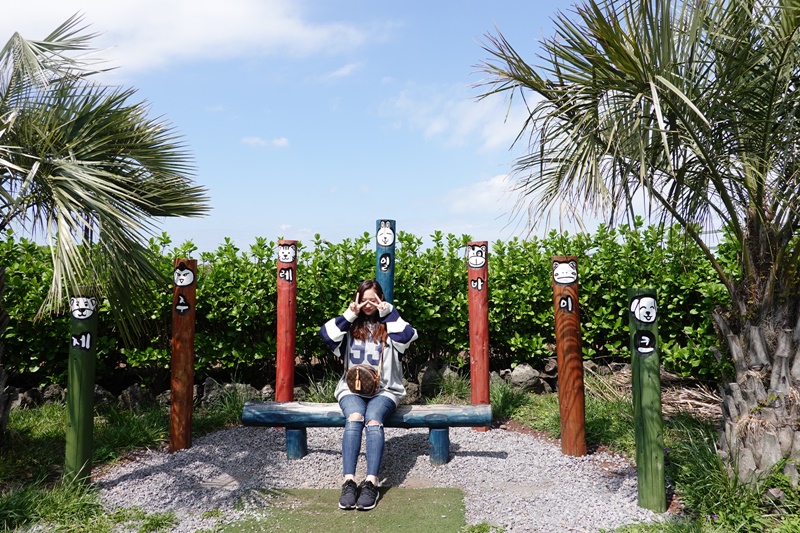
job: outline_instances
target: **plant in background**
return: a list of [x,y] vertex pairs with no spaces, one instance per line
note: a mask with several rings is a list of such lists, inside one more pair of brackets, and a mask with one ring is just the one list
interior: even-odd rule
[[427,400],[428,403],[439,404],[461,404],[469,402],[471,395],[471,386],[468,377],[461,375],[454,371],[450,370],[445,372],[437,378],[437,384],[439,391],[436,396]]
[[309,385],[305,401],[320,403],[336,403],[336,399],[334,395],[335,390],[341,376],[337,374],[330,373],[317,380],[310,376],[308,380]]
[[248,252],[241,251],[227,238],[215,252],[201,254],[201,261],[198,266],[197,296],[196,366],[205,369],[216,367],[231,369],[237,366],[255,366],[275,354],[276,316],[276,276],[274,258],[276,242],[258,239]]
[[[792,452],[778,440],[800,439],[797,409],[791,407],[800,387],[800,374],[789,363],[800,347],[800,171],[800,88],[800,19],[796,2],[755,0],[751,2],[659,0],[586,1],[573,15],[556,14],[556,36],[542,41],[542,65],[528,64],[502,35],[490,36],[484,48],[491,58],[481,66],[488,77],[482,97],[500,94],[534,100],[518,139],[531,138],[530,150],[515,165],[522,210],[536,221],[567,205],[576,212],[602,216],[611,223],[632,219],[641,205],[664,223],[676,223],[693,246],[686,250],[703,255],[729,297],[713,313],[722,348],[735,370],[724,387],[725,431],[720,433],[721,453],[737,467],[742,480],[753,482]],[[724,234],[735,249],[733,261],[720,261],[706,241],[707,234]],[[681,301],[663,306],[666,312],[686,309]],[[664,351],[669,359],[679,352]]]
[[150,282],[164,278],[146,244],[156,217],[199,216],[209,211],[204,189],[191,183],[191,159],[178,136],[166,122],[148,119],[144,103],[129,103],[135,91],[105,86],[92,77],[100,71],[75,56],[80,52],[85,58],[92,38],[78,17],[72,17],[42,41],[30,41],[16,33],[0,51],[0,178],[3,201],[0,205],[0,232],[16,221],[31,231],[42,231],[52,251],[54,276],[40,312],[62,309],[66,298],[91,285],[111,302],[111,308],[126,336],[138,330],[138,296],[146,293]]
[[467,292],[467,272],[463,252],[465,246],[472,238],[467,235],[457,236],[436,231],[431,236],[432,241],[430,247],[422,248],[422,238],[398,230],[397,241],[395,275],[395,303],[419,333],[419,338],[404,356],[404,360],[413,375],[429,358],[438,357],[447,363],[460,367],[459,356],[469,347]]
[[0,263],[5,267],[5,293],[2,302],[10,320],[4,331],[0,332],[0,338],[6,352],[3,363],[4,367],[14,373],[43,373],[42,379],[65,377],[68,350],[69,320],[37,320],[37,315],[46,297],[52,278],[52,263],[47,249],[26,238],[17,239],[9,229],[0,242]]
[[[88,56],[92,34],[87,34],[78,17],[70,18],[42,41],[26,40],[16,32],[0,51],[0,233],[15,223],[32,232],[43,232],[52,256],[52,277],[38,315],[61,311],[70,296],[84,294],[105,298],[123,339],[130,341],[143,330],[143,316],[138,312],[151,283],[164,278],[146,244],[157,217],[200,216],[209,210],[204,189],[192,183],[191,159],[176,133],[166,122],[147,118],[148,108],[144,103],[129,103],[135,91],[105,86],[92,76],[99,72],[77,55]],[[0,436],[5,425],[5,396],[0,391]],[[0,305],[0,330],[6,327],[5,311]],[[4,386],[5,372],[0,365],[0,384]]]
[[490,403],[492,407],[492,416],[493,420],[504,420],[508,418],[519,408],[528,402],[529,395],[521,389],[513,386],[507,382],[503,381],[490,383]]
[[[550,258],[554,255],[576,255],[579,263],[581,322],[584,357],[608,361],[629,359],[624,286],[640,277],[657,288],[662,309],[659,329],[665,366],[672,372],[708,379],[719,375],[719,367],[712,353],[714,342],[709,314],[725,287],[713,281],[713,272],[697,251],[692,252],[673,229],[644,228],[639,220],[635,227],[612,229],[602,226],[593,234],[566,235],[553,233],[545,239],[497,241],[492,246],[489,264],[490,366],[505,369],[524,362],[537,365],[553,354],[554,339]],[[275,367],[276,291],[275,242],[260,237],[246,252],[227,241],[214,251],[201,254],[197,280],[196,372],[200,375],[238,368],[260,380],[269,380]],[[469,340],[466,266],[463,246],[470,236],[438,235],[431,247],[422,248],[422,238],[399,231],[397,259],[395,302],[419,332],[420,338],[404,356],[405,374],[412,377],[434,356],[460,370],[468,361]],[[326,350],[317,333],[321,324],[345,309],[359,280],[374,275],[374,250],[369,235],[335,244],[325,243],[318,236],[309,247],[299,243],[296,354],[305,361],[317,360],[326,371],[339,372],[342,364]],[[6,337],[6,366],[14,372],[59,376],[65,372],[67,346],[58,340],[69,327],[67,317],[47,316],[34,326],[34,316],[45,291],[40,282],[53,272],[47,249],[9,235],[0,246],[0,257],[9,267],[6,303],[11,318]],[[139,311],[148,318],[148,329],[128,348],[124,348],[106,306],[101,307],[98,349],[99,373],[107,372],[120,363],[139,368],[168,368],[170,361],[172,285],[168,282],[152,283]],[[151,239],[149,246],[165,276],[172,272],[174,258],[189,256],[195,250],[190,241],[175,247],[166,234]]]

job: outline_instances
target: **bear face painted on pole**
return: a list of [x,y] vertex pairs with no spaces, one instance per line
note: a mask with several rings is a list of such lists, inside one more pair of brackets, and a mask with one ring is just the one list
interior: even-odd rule
[[92,316],[97,305],[97,298],[79,297],[72,297],[70,300],[70,310],[71,314],[75,319],[84,320]]

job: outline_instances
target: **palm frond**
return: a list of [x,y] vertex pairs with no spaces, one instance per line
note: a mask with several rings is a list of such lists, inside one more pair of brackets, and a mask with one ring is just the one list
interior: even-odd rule
[[149,118],[149,107],[143,102],[133,102],[134,89],[114,89],[90,80],[97,63],[86,58],[93,34],[86,33],[79,16],[73,16],[42,41],[28,41],[16,33],[0,52],[0,182],[2,186],[0,225],[16,219],[32,231],[43,231],[50,245],[55,277],[41,312],[60,311],[69,296],[90,290],[108,299],[126,340],[139,332],[142,324],[136,300],[152,283],[165,283],[164,274],[155,270],[152,254],[146,245],[148,238],[156,233],[158,218],[178,216],[203,216],[209,209],[205,189],[192,183],[194,170],[191,156],[180,135],[164,120]]
[[[488,36],[484,48],[491,56],[480,68],[489,77],[480,83],[481,97],[533,93],[537,103],[522,128],[531,142],[528,153],[516,160],[513,173],[532,226],[566,202],[588,214],[604,213],[609,224],[632,213],[634,200],[655,206],[657,217],[713,232],[726,228],[743,246],[742,268],[745,277],[755,278],[759,269],[781,257],[800,257],[795,235],[800,209],[800,187],[785,185],[797,182],[800,132],[800,7],[795,1],[771,2],[760,0],[748,2],[668,0],[585,1],[569,16],[558,13],[554,19],[555,35],[541,42],[543,53],[537,66],[526,62],[500,33]],[[766,238],[765,247],[748,250],[747,239]],[[707,247],[707,255],[728,287],[733,288]]]

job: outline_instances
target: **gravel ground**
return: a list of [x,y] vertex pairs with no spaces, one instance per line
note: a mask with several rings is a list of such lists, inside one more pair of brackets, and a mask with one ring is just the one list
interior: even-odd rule
[[[637,522],[659,520],[662,516],[637,506],[637,482],[635,469],[622,457],[599,453],[577,458],[562,455],[559,447],[551,442],[523,433],[498,429],[480,432],[467,428],[450,428],[451,459],[447,465],[435,467],[429,463],[427,429],[386,428],[387,445],[381,472],[382,485],[401,487],[458,487],[465,492],[466,519],[469,524],[489,523],[504,526],[508,532],[595,532]],[[192,532],[202,528],[212,528],[219,520],[232,521],[248,513],[246,504],[253,488],[339,488],[341,483],[340,447],[342,428],[308,428],[308,454],[304,459],[289,462],[286,458],[284,430],[269,428],[235,427],[210,434],[196,440],[191,449],[169,454],[163,451],[148,451],[104,471],[96,477],[103,502],[110,508],[138,506],[148,512],[174,511],[180,522],[173,532]],[[202,517],[203,511],[221,509],[222,518]],[[359,463],[359,480],[364,474],[363,453]],[[236,502],[245,502],[244,510],[234,510]]]

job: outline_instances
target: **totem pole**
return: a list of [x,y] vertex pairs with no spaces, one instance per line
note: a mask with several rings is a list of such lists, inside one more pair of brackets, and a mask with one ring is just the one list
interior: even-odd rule
[[[488,241],[478,241],[467,243],[468,283],[469,326],[470,346],[470,368],[471,396],[472,404],[489,404],[489,337],[488,314]],[[487,431],[489,427],[475,427],[479,431]]]
[[383,289],[384,295],[384,300],[390,303],[394,303],[393,297],[394,293],[395,244],[395,220],[376,220],[376,279]]
[[663,429],[658,346],[657,309],[656,291],[652,289],[628,289],[629,317],[631,336],[633,401],[636,449],[636,461],[638,477],[638,506],[657,512],[666,512],[666,495],[664,465]]
[[296,302],[297,286],[296,277],[297,255],[297,241],[291,240],[279,240],[278,245],[277,302],[277,351],[275,400],[280,402],[293,401],[294,395],[295,348],[296,336]]
[[192,444],[192,426],[194,375],[194,355],[196,288],[197,261],[193,259],[178,258],[174,260],[173,283],[172,344],[170,410],[170,452],[190,448]]
[[553,273],[554,312],[555,316],[559,406],[561,425],[561,448],[564,455],[579,456],[587,455],[585,432],[585,400],[580,327],[578,297],[578,281],[577,258],[571,257],[552,257]]
[[65,474],[68,479],[88,480],[91,475],[93,447],[94,395],[96,356],[95,342],[97,337],[97,298],[86,296],[75,296],[70,299],[71,327],[71,338],[68,363],[66,449]]

